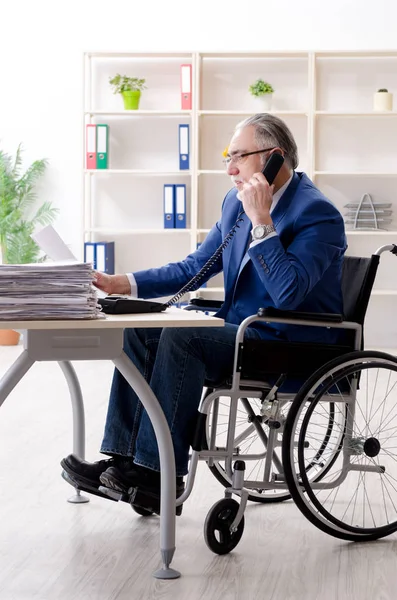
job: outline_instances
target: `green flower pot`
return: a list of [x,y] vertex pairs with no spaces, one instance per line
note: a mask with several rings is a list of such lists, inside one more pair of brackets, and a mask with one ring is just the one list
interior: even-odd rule
[[126,91],[122,92],[123,99],[124,103],[124,108],[127,110],[137,110],[139,107],[141,92],[140,90],[135,90],[133,91]]

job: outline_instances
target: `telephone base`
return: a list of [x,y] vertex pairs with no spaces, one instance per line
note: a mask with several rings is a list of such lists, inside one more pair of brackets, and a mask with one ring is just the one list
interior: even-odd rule
[[145,300],[137,298],[130,298],[126,296],[115,296],[111,295],[104,298],[98,298],[98,304],[102,306],[102,311],[106,314],[129,314],[144,313],[161,312],[168,308],[166,304],[149,300]]

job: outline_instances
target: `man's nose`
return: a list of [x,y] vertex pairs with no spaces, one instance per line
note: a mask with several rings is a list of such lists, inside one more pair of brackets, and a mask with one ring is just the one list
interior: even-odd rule
[[227,167],[227,174],[230,176],[234,176],[238,174],[239,172],[239,170],[235,163],[231,162],[230,162]]

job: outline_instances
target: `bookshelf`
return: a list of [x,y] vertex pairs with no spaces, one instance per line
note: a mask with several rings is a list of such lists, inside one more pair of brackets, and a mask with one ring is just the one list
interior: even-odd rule
[[[232,185],[222,166],[222,153],[239,121],[262,110],[259,100],[250,96],[247,86],[260,76],[271,83],[275,90],[271,112],[282,118],[292,130],[298,145],[300,161],[299,165],[344,215],[346,202],[358,202],[366,191],[375,201],[392,203],[393,219],[388,231],[365,231],[347,230],[348,254],[368,255],[383,245],[397,242],[397,50],[393,52],[377,51],[339,52],[155,53],[85,53],[84,58],[84,83],[83,130],[88,123],[108,123],[110,130],[109,169],[86,170],[84,144],[83,159],[83,241],[115,240],[117,273],[157,266],[181,259],[196,248],[219,217],[222,200]],[[366,340],[367,347],[394,347],[397,331],[394,316],[397,292],[397,265],[393,256],[383,255],[368,313]],[[165,183],[187,184],[187,229],[163,229],[163,187]],[[112,93],[108,78],[117,73],[146,78],[147,89],[143,91],[139,110],[124,111],[121,97]],[[180,89],[180,64],[192,64],[192,110],[181,110]],[[178,124],[190,125],[190,171],[179,171]],[[372,112],[373,93],[384,86],[394,93],[394,110],[389,112]],[[209,298],[222,298],[222,276],[216,276],[198,293]]]

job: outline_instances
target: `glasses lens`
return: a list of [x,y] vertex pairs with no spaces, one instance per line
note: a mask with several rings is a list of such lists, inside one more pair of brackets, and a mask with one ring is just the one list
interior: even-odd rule
[[223,162],[226,167],[231,163],[233,162],[236,165],[242,162],[244,157],[243,157],[239,155],[233,155],[233,156],[223,159]]

